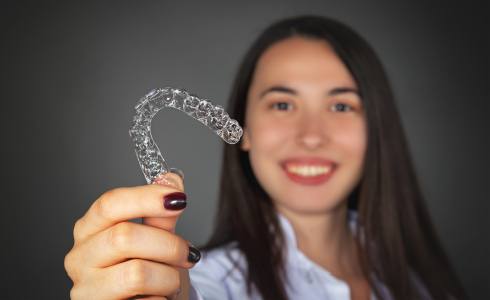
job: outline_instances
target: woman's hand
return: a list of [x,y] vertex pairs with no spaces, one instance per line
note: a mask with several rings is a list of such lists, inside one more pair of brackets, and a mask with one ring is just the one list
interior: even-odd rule
[[[166,185],[156,184],[126,188],[117,188],[106,192],[95,201],[83,217],[76,222],[74,228],[74,245],[65,258],[65,268],[74,285],[70,294],[72,299],[125,299],[145,295],[157,296],[150,299],[166,299],[177,293],[184,298],[188,295],[188,278],[187,269],[192,267],[200,258],[198,250],[190,246],[188,242],[174,233],[176,223],[185,206],[185,197],[181,178],[175,174],[168,173],[164,176],[169,179]],[[128,220],[143,217],[143,224],[132,223]]]

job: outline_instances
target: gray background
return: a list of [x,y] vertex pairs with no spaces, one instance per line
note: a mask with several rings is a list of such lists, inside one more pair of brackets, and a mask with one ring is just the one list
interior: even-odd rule
[[[463,3],[411,1],[278,1],[251,2],[101,1],[76,3],[40,1],[29,3],[18,1],[5,1],[0,5],[1,61],[2,189],[2,229],[1,290],[4,298],[68,299],[71,283],[63,270],[63,258],[72,245],[72,225],[99,195],[110,188],[144,184],[127,132],[133,113],[133,104],[152,87],[179,86],[224,106],[239,61],[250,43],[268,23],[282,17],[305,13],[325,14],[348,23],[368,39],[380,55],[392,81],[411,148],[433,219],[457,271],[473,299],[488,298],[489,211],[488,206],[488,131],[484,120],[488,115],[488,31],[483,29],[488,17],[488,9],[484,2]],[[209,235],[215,208],[222,141],[209,130],[176,111],[162,111],[153,122],[154,135],[170,164],[184,169],[190,204],[179,223],[178,232],[196,244],[203,243]]]

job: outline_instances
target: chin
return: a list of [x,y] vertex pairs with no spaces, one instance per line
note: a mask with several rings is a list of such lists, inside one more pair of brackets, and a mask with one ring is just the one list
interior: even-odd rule
[[295,213],[302,214],[314,215],[323,214],[327,214],[337,210],[342,207],[347,206],[347,201],[340,200],[325,201],[325,199],[310,200],[310,201],[301,198],[299,202],[297,199],[287,199],[292,201],[275,201],[275,205],[276,209],[280,212],[284,210]]

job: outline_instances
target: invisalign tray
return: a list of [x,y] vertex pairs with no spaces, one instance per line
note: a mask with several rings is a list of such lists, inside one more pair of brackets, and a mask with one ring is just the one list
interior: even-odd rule
[[197,120],[211,129],[225,141],[230,144],[236,144],[240,139],[243,133],[242,129],[236,120],[230,118],[220,105],[215,106],[207,100],[202,100],[195,96],[190,94],[184,90],[167,87],[153,90],[139,100],[135,108],[136,114],[129,132],[135,146],[135,152],[141,169],[148,184],[152,183],[166,173],[171,171],[161,153],[151,134],[151,120],[160,110],[167,107],[176,109],[182,111]]

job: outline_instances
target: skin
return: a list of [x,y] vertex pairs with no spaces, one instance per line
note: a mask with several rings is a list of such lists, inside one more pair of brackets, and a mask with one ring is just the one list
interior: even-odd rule
[[[347,225],[347,197],[360,180],[367,142],[364,112],[355,81],[345,66],[328,44],[320,40],[292,37],[276,43],[266,50],[258,61],[249,91],[245,124],[241,147],[243,151],[248,151],[251,164],[257,179],[270,196],[277,210],[291,222],[298,240],[298,247],[311,259],[339,278],[347,282],[353,299],[369,299],[369,286],[360,269],[353,237]],[[303,185],[290,180],[281,166],[281,161],[294,157],[313,157],[326,159],[335,162],[336,166],[331,177],[321,185]]]
[[[152,295],[148,299],[168,299],[180,292],[174,299],[188,299],[189,282],[187,270],[194,265],[187,261],[189,243],[174,233],[176,223],[183,210],[177,211],[166,210],[163,205],[163,197],[171,193],[184,191],[183,182],[178,175],[166,173],[167,181],[157,184],[133,187],[117,188],[106,192],[94,202],[84,216],[75,223],[74,232],[74,246],[65,257],[65,270],[74,283],[70,293],[71,299],[127,299],[139,295]],[[143,218],[143,224],[138,224],[128,221],[135,218]]]
[[[335,276],[347,282],[350,288],[352,299],[369,299],[369,287],[360,269],[352,236],[346,225],[346,197],[360,179],[366,144],[365,125],[360,98],[355,92],[331,93],[338,88],[356,89],[355,83],[348,71],[325,42],[300,38],[290,38],[272,45],[259,60],[249,92],[246,124],[241,146],[243,150],[249,152],[253,170],[259,181],[272,198],[277,208],[293,225],[300,250]],[[171,193],[184,191],[183,181],[177,175],[168,173],[168,181],[160,184],[121,188],[107,191],[96,200],[74,227],[74,245],[65,258],[65,268],[73,283],[71,299],[126,299],[141,295],[151,295],[150,299],[188,299],[189,282],[187,269],[194,266],[187,261],[189,243],[174,233],[176,223],[182,211],[165,210],[162,197]],[[294,156],[327,158],[337,164],[334,174],[327,182],[319,186],[304,186],[289,181],[278,162]],[[274,91],[264,94],[266,90],[276,86],[286,87],[290,91]],[[143,218],[143,225],[128,221],[135,218]]]

